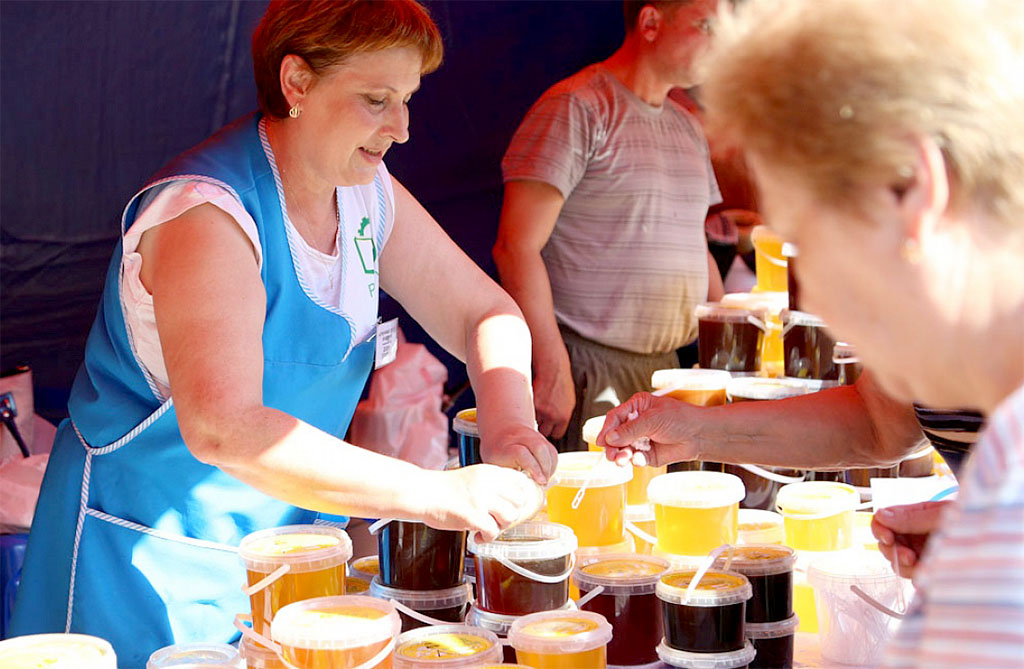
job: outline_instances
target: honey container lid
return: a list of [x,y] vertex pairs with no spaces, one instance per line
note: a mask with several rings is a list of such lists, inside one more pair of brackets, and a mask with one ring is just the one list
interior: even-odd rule
[[377,555],[368,555],[352,560],[349,564],[349,574],[369,580],[374,576],[380,574],[379,560]]
[[469,408],[457,412],[453,420],[453,430],[458,433],[469,436],[479,437],[479,431],[477,423],[477,408]]
[[652,479],[648,485],[648,499],[653,504],[694,508],[712,508],[726,506],[737,503],[745,497],[745,488],[741,479],[735,475],[709,471],[684,471],[661,474]]
[[233,669],[245,669],[245,662],[238,649],[230,645],[222,643],[200,642],[192,642],[169,645],[154,651],[149,657],[145,669],[155,669],[195,667]]
[[329,568],[345,563],[352,557],[352,541],[344,530],[325,525],[289,525],[254,532],[243,538],[238,549],[239,556],[248,570],[263,573],[270,573],[287,563],[291,572],[306,572]]
[[633,466],[621,466],[607,459],[603,451],[599,452],[591,451],[578,451],[559,454],[555,473],[551,479],[552,486],[579,487],[585,485],[590,489],[624,484],[633,478]]
[[386,600],[393,599],[417,612],[423,612],[460,606],[467,603],[471,598],[472,589],[469,583],[464,582],[454,587],[437,590],[409,590],[385,586],[380,583],[379,576],[375,576],[369,585],[369,595]]
[[728,371],[715,369],[703,369],[695,368],[681,369],[663,369],[654,371],[651,378],[651,385],[655,390],[669,387],[684,390],[709,390],[724,389],[732,376]]
[[803,516],[818,518],[855,510],[860,505],[860,495],[854,487],[847,484],[827,481],[806,481],[783,485],[776,495],[776,505],[781,515],[799,519]]
[[604,587],[603,594],[616,595],[638,595],[654,593],[660,577],[671,568],[667,560],[654,556],[631,553],[618,553],[592,556],[579,558],[572,579],[579,589],[588,592],[598,586]]
[[484,662],[500,662],[503,654],[502,647],[496,635],[492,632],[482,628],[458,624],[423,627],[405,632],[398,637],[393,662],[395,669],[415,669],[421,667],[442,668],[477,667]]
[[535,613],[522,616],[513,623],[508,635],[508,640],[517,651],[541,654],[563,654],[583,652],[595,649],[607,644],[612,639],[612,627],[602,615],[587,611],[559,610]]
[[748,639],[771,639],[794,635],[799,624],[798,615],[794,614],[790,617],[779,622],[757,623],[745,623],[745,633]]
[[718,653],[702,653],[682,651],[669,647],[663,640],[657,648],[658,657],[665,663],[681,669],[737,669],[747,667],[755,658],[756,652],[749,640],[741,650]]
[[709,571],[704,574],[688,601],[686,599],[687,588],[697,571],[691,570],[666,573],[661,578],[656,585],[656,593],[659,599],[672,604],[699,607],[717,607],[730,605],[746,601],[752,597],[752,588],[748,580],[744,575],[730,571]]
[[398,635],[401,627],[400,617],[391,602],[371,597],[356,595],[346,595],[314,598],[290,604],[278,610],[271,624],[272,639],[283,646],[307,649],[340,650],[356,648],[388,640]]
[[467,542],[468,551],[481,558],[502,557],[512,560],[526,560],[551,559],[565,556],[574,552],[578,546],[578,541],[572,529],[567,526],[546,521],[529,521],[510,528],[499,535],[494,541],[478,543],[475,539],[476,533],[470,535]]
[[733,548],[731,563],[728,559],[729,551],[724,552],[715,562],[716,569],[727,562],[730,564],[729,569],[749,577],[779,574],[791,572],[796,560],[796,551],[788,546],[768,544],[749,544]]
[[111,644],[101,638],[82,634],[63,634],[56,633],[21,636],[0,641],[0,667],[45,667],[49,669],[117,669],[117,659]]

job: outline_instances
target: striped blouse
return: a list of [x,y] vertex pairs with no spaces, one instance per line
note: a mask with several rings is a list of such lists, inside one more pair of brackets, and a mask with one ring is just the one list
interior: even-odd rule
[[948,509],[939,531],[932,536],[915,578],[918,593],[887,654],[885,667],[972,668],[1004,667],[1018,669],[1024,666],[1024,387],[1020,387],[993,413],[961,476],[960,498]]

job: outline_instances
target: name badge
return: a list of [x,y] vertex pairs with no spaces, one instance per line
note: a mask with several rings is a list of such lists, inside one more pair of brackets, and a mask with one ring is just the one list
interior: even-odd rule
[[394,361],[397,355],[398,339],[398,319],[394,318],[386,322],[378,323],[376,327],[375,342],[375,369],[378,369]]

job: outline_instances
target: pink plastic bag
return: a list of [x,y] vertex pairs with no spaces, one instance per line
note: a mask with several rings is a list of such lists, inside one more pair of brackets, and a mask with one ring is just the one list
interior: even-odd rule
[[368,398],[359,403],[353,417],[349,434],[351,443],[375,452],[394,457],[431,469],[442,469],[448,460],[448,418],[441,410],[444,383],[447,379],[447,368],[421,344],[407,343],[399,330],[399,344],[395,361],[373,372]]

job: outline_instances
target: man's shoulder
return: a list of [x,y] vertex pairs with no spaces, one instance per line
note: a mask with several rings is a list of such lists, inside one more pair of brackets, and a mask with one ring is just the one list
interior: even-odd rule
[[572,101],[591,109],[600,108],[605,101],[614,95],[613,83],[609,79],[609,74],[597,63],[588,66],[554,84],[543,93],[539,101],[554,100],[559,99]]

